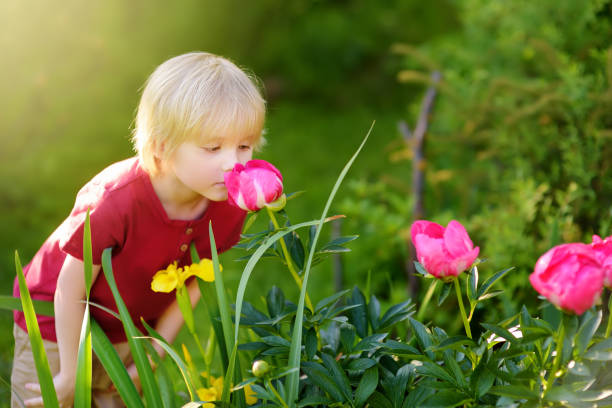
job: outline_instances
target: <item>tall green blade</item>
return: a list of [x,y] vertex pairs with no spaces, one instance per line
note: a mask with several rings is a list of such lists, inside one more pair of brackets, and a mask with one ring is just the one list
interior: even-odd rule
[[[223,337],[225,341],[226,349],[227,353],[230,357],[225,378],[222,395],[222,401],[229,404],[231,377],[238,383],[242,382],[239,371],[234,371],[236,364],[236,354],[234,342],[232,336],[232,325],[230,313],[230,308],[226,297],[223,277],[220,271],[218,256],[214,235],[212,227],[212,222],[209,223],[209,234],[211,250],[211,255],[213,263],[215,280],[214,281],[220,315],[223,331]],[[236,406],[241,407],[246,406],[243,389],[236,393],[235,400]]]
[[357,150],[342,170],[330,194],[317,227],[315,235],[310,247],[308,260],[304,270],[303,280],[299,300],[290,350],[288,368],[297,370],[288,375],[287,402],[293,407],[297,398],[299,382],[299,374],[303,319],[303,313],[305,297],[309,275],[313,257],[321,230],[331,204],[339,187],[351,166],[365,144],[372,130],[374,123],[373,123]]
[[43,399],[45,407],[52,407],[50,408],[60,407],[55,390],[52,376],[35,313],[30,294],[26,283],[18,253],[15,250],[15,262],[22,305],[27,327],[36,369]]
[[[54,306],[53,302],[49,301],[43,301],[32,299],[32,302],[36,315],[49,316],[54,316]],[[16,310],[23,311],[22,302],[20,298],[16,298],[12,296],[0,295],[0,309],[9,310]]]
[[91,322],[91,329],[93,349],[105,369],[123,401],[128,408],[144,408],[139,394],[127,371],[116,350],[100,326],[99,326],[95,320]]
[[153,372],[146,354],[143,347],[139,342],[135,341],[135,337],[142,336],[136,328],[132,320],[129,312],[119,293],[113,274],[111,259],[112,248],[107,248],[103,251],[102,258],[102,265],[104,273],[117,305],[121,319],[138,373],[146,403],[148,408],[162,408],[161,397]]
[[[208,282],[198,279],[198,283],[201,294],[201,298],[205,305],[212,326],[215,333],[215,338],[219,346],[222,364],[225,370],[228,366],[229,360],[223,334],[223,328],[220,319],[219,309],[215,300],[214,285]],[[200,258],[193,242],[191,243],[190,249],[192,261],[194,263],[200,263]]]
[[74,408],[91,408],[92,364],[92,350],[90,324],[89,303],[89,298],[92,281],[92,268],[93,270],[90,219],[90,214],[88,208],[85,221],[83,239],[83,254],[84,278],[86,293],[86,304],[80,336],[77,360],[77,368],[75,388],[74,403]]

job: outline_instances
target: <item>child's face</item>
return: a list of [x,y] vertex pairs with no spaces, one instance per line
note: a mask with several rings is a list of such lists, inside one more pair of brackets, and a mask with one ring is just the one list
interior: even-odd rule
[[170,166],[178,182],[188,189],[212,201],[222,201],[227,199],[227,190],[224,183],[224,173],[233,169],[234,165],[238,162],[244,164],[252,158],[253,147],[253,140],[247,138],[229,138],[208,139],[203,142],[195,142],[191,141],[183,143],[177,148],[170,161]]

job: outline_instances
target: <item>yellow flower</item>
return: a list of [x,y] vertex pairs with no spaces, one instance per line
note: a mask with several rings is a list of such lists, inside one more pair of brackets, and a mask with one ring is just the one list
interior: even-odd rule
[[[201,279],[208,282],[214,282],[214,271],[213,262],[209,259],[202,259],[199,263],[195,263],[191,265],[179,268],[176,261],[171,264],[164,270],[158,271],[153,277],[151,284],[151,289],[156,292],[163,292],[168,293],[177,288],[183,287],[187,279],[192,276],[196,276]],[[223,269],[221,265],[218,266],[221,272]]]
[[245,385],[244,390],[247,405],[251,405],[256,404],[258,399],[257,399],[255,391],[253,391],[250,385]]
[[[212,260],[208,259],[202,259],[199,263],[195,263],[190,266],[186,266],[184,272],[181,277],[183,284],[185,280],[192,276],[196,276],[201,279],[207,282],[214,282],[214,269]],[[223,269],[221,265],[218,266],[221,272]]]
[[[201,388],[197,390],[198,398],[202,401],[216,401],[221,395],[217,393],[217,391],[215,387],[211,387],[207,388]],[[216,405],[209,403],[205,403],[207,404],[202,405],[202,407],[207,408],[214,408],[215,406]]]
[[177,269],[177,262],[175,261],[167,267],[167,269],[158,271],[153,277],[151,284],[151,289],[156,292],[163,292],[168,293],[175,289],[179,282],[179,275],[182,271],[182,267]]

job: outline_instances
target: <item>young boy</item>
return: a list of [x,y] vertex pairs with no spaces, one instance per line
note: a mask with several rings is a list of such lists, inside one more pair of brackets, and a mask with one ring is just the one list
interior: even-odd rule
[[[85,215],[90,208],[93,254],[93,283],[90,300],[116,311],[116,305],[100,266],[103,249],[112,247],[113,270],[119,290],[137,326],[146,332],[140,322],[141,316],[171,343],[184,322],[173,294],[153,292],[150,287],[153,274],[177,260],[179,266],[191,263],[189,245],[193,242],[202,258],[211,258],[208,227],[211,220],[219,253],[227,250],[238,241],[245,215],[243,211],[228,205],[223,175],[239,162],[244,163],[251,159],[253,150],[261,144],[265,112],[265,103],[252,79],[227,59],[207,53],[195,52],[172,58],[158,67],[146,83],[137,112],[133,140],[138,156],[111,165],[96,176],[79,191],[72,213],[51,235],[24,270],[28,287],[34,299],[54,301],[55,317],[38,317],[61,407],[73,404],[77,351],[84,310],[85,291],[82,246]],[[23,313],[15,312],[15,353],[11,380],[15,391],[27,406],[43,406]],[[132,375],[136,377],[121,322],[95,306],[90,308],[92,317],[99,323],[122,357]],[[94,357],[93,380],[93,399],[96,406],[121,406],[117,395],[112,392],[110,381]],[[200,293],[194,279],[188,286],[192,302],[197,302]],[[21,406],[14,394],[11,407]],[[19,296],[18,286],[15,282],[14,296]]]

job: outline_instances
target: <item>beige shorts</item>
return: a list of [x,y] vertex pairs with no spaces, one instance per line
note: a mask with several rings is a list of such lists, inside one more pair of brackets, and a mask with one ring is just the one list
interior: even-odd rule
[[[26,383],[37,382],[37,375],[30,342],[28,335],[22,328],[14,324],[13,333],[15,341],[14,357],[11,378],[12,391],[11,408],[19,408],[23,406],[21,402],[40,395],[25,388]],[[124,405],[115,389],[111,390],[111,381],[94,352],[92,360],[92,406],[99,408],[124,407]],[[42,339],[51,371],[54,376],[59,372],[59,355],[57,343]],[[126,366],[132,363],[128,342],[113,345]]]

